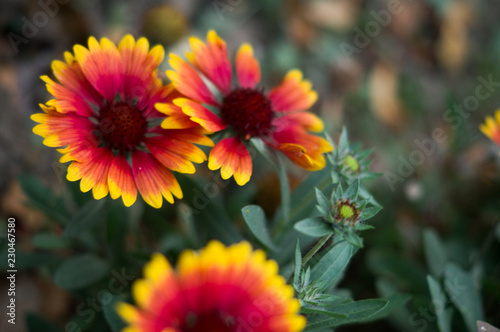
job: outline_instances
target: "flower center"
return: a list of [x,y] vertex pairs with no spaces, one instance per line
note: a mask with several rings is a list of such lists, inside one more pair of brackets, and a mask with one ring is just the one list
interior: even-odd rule
[[246,139],[258,136],[267,136],[269,132],[274,115],[270,101],[261,91],[247,88],[240,88],[233,91],[224,98],[221,109],[221,116],[225,124],[233,127],[238,134]]
[[234,330],[235,320],[230,316],[224,315],[220,313],[214,313],[198,316],[188,316],[185,326],[182,330],[184,332],[230,332]]
[[121,151],[131,150],[135,148],[143,139],[147,129],[147,121],[142,112],[136,107],[126,102],[120,101],[121,102],[116,102],[101,109],[98,120],[99,122],[98,129],[104,141],[109,147],[117,149]]

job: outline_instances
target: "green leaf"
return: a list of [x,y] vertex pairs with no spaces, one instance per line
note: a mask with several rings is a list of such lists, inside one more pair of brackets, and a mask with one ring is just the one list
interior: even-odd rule
[[105,276],[109,270],[109,263],[96,256],[91,254],[84,254],[67,260],[55,271],[54,280],[57,286],[70,290],[81,288],[90,285]]
[[309,307],[304,307],[302,308],[301,309],[301,313],[306,314],[314,313],[318,314],[322,314],[328,316],[336,318],[346,318],[349,316],[345,314],[335,313],[337,312],[331,312],[327,310],[317,308]]
[[331,311],[340,314],[344,314],[348,316],[345,318],[336,318],[326,317],[323,315],[315,315],[309,318],[307,327],[304,331],[312,331],[322,329],[331,328],[351,323],[358,323],[370,320],[371,317],[388,305],[389,301],[381,299],[369,299],[349,303],[332,308]]
[[330,204],[329,200],[325,197],[321,190],[320,190],[317,188],[315,188],[315,192],[317,201],[319,205],[323,210],[328,211],[330,210]]
[[242,213],[245,221],[249,228],[256,238],[259,241],[268,248],[274,250],[275,248],[270,238],[266,225],[266,219],[265,214],[263,210],[260,206],[254,205],[248,205],[242,209]]
[[48,216],[63,224],[68,221],[68,215],[60,198],[56,197],[51,188],[47,186],[34,176],[28,175],[19,175],[19,181],[23,191],[30,200],[30,204],[31,206],[44,212]]
[[311,278],[314,280],[320,280],[322,283],[322,290],[326,289],[333,283],[339,279],[343,274],[344,269],[346,268],[351,258],[357,250],[347,242],[340,242],[328,251],[318,262],[313,268],[311,272]]
[[329,224],[325,222],[319,217],[315,217],[311,218],[307,218],[298,222],[294,225],[294,229],[303,234],[314,237],[321,237],[331,233],[333,233],[333,227]]
[[349,243],[354,246],[358,248],[363,248],[363,239],[360,237],[353,231],[349,229],[343,233],[343,238]]
[[442,276],[447,259],[444,247],[436,232],[430,228],[426,228],[423,233],[423,240],[425,256],[427,263],[427,265],[431,273],[435,278],[439,278]]
[[444,273],[445,277],[444,284],[449,297],[461,314],[470,332],[476,332],[476,320],[483,320],[482,304],[473,279],[469,274],[457,265],[453,263],[449,263],[445,267]]
[[367,207],[369,208],[364,208],[361,213],[360,218],[362,220],[367,220],[371,218],[377,214],[382,208],[380,207]]
[[359,224],[355,226],[355,230],[359,231],[370,230],[376,228],[373,226],[368,224],[360,223]]
[[[63,332],[63,330],[56,325],[42,317],[32,313],[27,313],[26,316],[26,326],[28,331],[31,332]],[[4,326],[8,326],[6,322]]]
[[66,238],[61,237],[51,233],[46,232],[44,233],[38,233],[34,235],[31,241],[32,246],[37,248],[44,249],[57,249],[71,247],[72,241]]
[[440,332],[451,332],[451,310],[445,310],[445,306],[447,302],[445,293],[438,282],[430,275],[427,276],[427,281],[429,288],[431,294],[434,311],[437,318],[437,322]]
[[300,245],[298,237],[297,240],[295,250],[295,258],[294,275],[294,279],[293,281],[294,285],[299,285],[301,272],[302,268],[302,258]]
[[105,305],[103,305],[103,313],[106,320],[106,321],[113,332],[118,332],[122,330],[126,325],[116,311],[115,307],[118,302],[122,301],[121,297],[115,296],[114,294],[111,301]]
[[343,127],[339,138],[339,147],[338,149],[341,153],[344,149],[348,148],[349,144],[348,133],[346,127]]
[[383,308],[377,312],[367,320],[372,321],[385,318],[391,314],[395,311],[401,308],[410,300],[411,296],[412,295],[406,294],[395,294],[385,299],[390,302]]
[[279,165],[278,172],[279,179],[280,183],[281,203],[281,209],[282,215],[284,219],[284,224],[287,224],[290,220],[290,207],[291,197],[289,181],[285,165],[281,156],[278,156]]
[[360,186],[360,181],[361,180],[357,179],[352,182],[343,194],[343,198],[348,198],[352,200],[356,200],[357,198]]
[[103,211],[105,205],[104,203],[104,199],[99,200],[91,200],[76,212],[68,223],[63,233],[64,237],[76,237],[80,235],[84,232],[89,230],[102,219]]

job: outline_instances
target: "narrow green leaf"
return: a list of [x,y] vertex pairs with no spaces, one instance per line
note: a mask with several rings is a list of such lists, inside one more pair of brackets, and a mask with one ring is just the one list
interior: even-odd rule
[[322,191],[317,188],[315,188],[315,192],[317,201],[320,207],[326,211],[328,211],[330,208],[330,203],[328,199],[326,198],[322,192]]
[[360,182],[359,179],[357,179],[352,182],[343,194],[343,198],[348,198],[352,200],[356,200],[357,198],[360,186]]
[[55,271],[54,280],[57,286],[70,290],[81,288],[90,285],[105,276],[109,270],[109,263],[96,256],[91,254],[84,254],[67,260]]
[[374,315],[388,305],[389,301],[381,299],[369,299],[349,303],[332,308],[331,311],[340,314],[344,314],[348,316],[345,318],[338,318],[326,317],[323,315],[315,315],[309,318],[307,327],[304,331],[312,331],[322,329],[331,328],[351,323],[360,323],[369,320]]
[[437,317],[437,321],[440,332],[451,332],[451,316],[449,316],[445,313],[447,312],[445,307],[447,302],[446,296],[443,290],[438,282],[430,275],[427,276],[427,281],[429,288],[431,294],[434,312]]
[[318,314],[322,314],[328,316],[341,319],[346,318],[349,316],[345,314],[335,313],[337,312],[331,312],[327,310],[317,308],[309,307],[304,307],[302,308],[301,309],[301,313],[306,314],[314,313]]
[[469,274],[457,265],[453,263],[449,263],[445,267],[444,273],[445,277],[444,284],[449,297],[461,314],[470,332],[476,332],[476,320],[483,320],[482,304],[473,279]]
[[84,232],[89,230],[102,219],[103,212],[105,205],[104,203],[105,199],[99,200],[91,200],[76,212],[68,223],[63,233],[64,237],[76,237],[80,235]]
[[348,148],[349,144],[348,133],[346,127],[343,127],[339,138],[339,149],[337,150],[341,151],[347,148]]
[[37,248],[44,249],[55,249],[66,248],[72,245],[72,241],[66,238],[61,237],[51,233],[46,232],[40,233],[34,235],[31,242],[32,246]]
[[436,232],[430,228],[426,228],[423,233],[423,239],[424,249],[427,265],[433,277],[438,278],[442,276],[447,259],[445,250],[443,245]]
[[367,207],[369,208],[364,208],[361,213],[360,218],[362,220],[367,220],[371,218],[377,214],[381,209],[381,207]]
[[389,302],[386,306],[374,314],[366,321],[372,321],[385,318],[404,306],[410,299],[412,295],[406,294],[395,294],[385,299]]
[[311,218],[307,218],[298,222],[294,225],[294,229],[303,234],[314,237],[321,237],[331,233],[333,233],[333,227],[327,223],[323,221],[320,217],[315,217]]
[[295,258],[294,275],[294,279],[293,281],[294,285],[299,285],[301,272],[302,268],[302,258],[300,245],[298,237],[297,240],[295,250]]
[[290,209],[291,197],[289,181],[285,165],[281,156],[278,156],[279,166],[278,172],[280,184],[281,202],[281,212],[284,219],[285,226],[290,220]]
[[121,301],[122,299],[117,296],[113,296],[111,301],[110,301],[104,305],[103,306],[103,313],[106,320],[106,321],[113,332],[118,332],[122,330],[122,329],[126,327],[126,325],[116,311],[115,307],[117,303]]
[[[31,313],[27,313],[26,316],[26,326],[28,331],[31,332],[63,332],[63,330],[53,323],[38,315]],[[4,326],[8,326],[6,321]]]
[[347,242],[340,242],[328,251],[318,262],[312,269],[311,274],[311,278],[314,280],[321,280],[323,283],[323,289],[327,288],[341,277],[351,258],[357,250]]
[[259,241],[269,249],[273,249],[275,248],[270,238],[266,225],[266,221],[265,214],[261,207],[256,205],[248,205],[242,209],[242,213],[245,221],[249,228],[256,238]]
[[363,248],[363,239],[357,235],[354,231],[350,230],[348,230],[343,233],[344,237],[343,238],[352,245],[359,248]]
[[376,228],[373,226],[368,224],[360,223],[359,224],[355,226],[355,230],[359,231],[370,230]]

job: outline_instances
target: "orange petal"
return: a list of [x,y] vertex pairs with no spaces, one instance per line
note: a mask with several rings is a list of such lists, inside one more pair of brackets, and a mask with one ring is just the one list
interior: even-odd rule
[[192,52],[187,54],[189,61],[196,67],[211,81],[220,89],[223,94],[229,94],[231,87],[231,76],[232,74],[231,65],[228,58],[226,43],[217,35],[215,31],[209,30],[207,37],[207,45],[200,40],[192,36],[189,40]]
[[170,58],[169,62],[173,69],[166,72],[167,77],[171,80],[174,87],[187,97],[192,98],[200,102],[212,105],[217,105],[218,103],[203,81],[193,68],[192,68],[183,60],[178,56],[174,54],[170,54]]
[[114,43],[106,38],[101,38],[100,44],[94,37],[90,37],[88,41],[88,49],[80,45],[74,45],[74,50],[75,58],[79,63],[86,77],[92,85],[107,101],[113,101],[120,88],[123,81],[123,70],[121,57]]
[[123,201],[124,205],[128,207],[132,205],[136,201],[137,195],[137,189],[133,177],[130,165],[124,156],[120,155],[114,157],[111,164],[108,175],[108,183],[110,195],[112,199],[116,199],[121,196]]
[[176,106],[181,107],[182,111],[187,115],[190,116],[191,121],[195,122],[199,124],[206,129],[211,132],[216,132],[225,129],[226,125],[222,121],[221,119],[209,110],[199,103],[189,99],[185,98],[176,98],[173,102]]
[[134,151],[132,154],[133,174],[136,185],[145,202],[156,208],[160,208],[162,205],[162,196],[170,203],[174,202],[173,196],[178,198],[182,198],[182,192],[179,184],[171,172],[157,160],[149,154],[142,151]]
[[304,130],[316,132],[321,132],[324,128],[323,121],[319,117],[312,113],[308,112],[298,112],[296,113],[288,113],[276,120],[280,122],[286,123],[285,127],[291,125],[297,125],[301,126]]
[[249,44],[243,44],[239,49],[236,56],[236,69],[239,83],[240,87],[245,88],[253,88],[259,83],[261,78],[261,74],[259,62],[255,59],[252,46]]
[[109,190],[108,183],[108,172],[113,156],[112,152],[106,148],[97,148],[94,152],[93,157],[89,160],[85,162],[81,162],[73,161],[68,168],[67,180],[72,181],[76,181],[81,179],[80,184],[80,188],[82,192],[86,192],[92,189],[92,192],[95,199],[100,199],[106,196]]
[[242,186],[248,182],[251,176],[252,170],[252,159],[246,147],[239,138],[232,137],[224,139],[215,145],[215,147],[211,150],[208,165],[209,169],[214,170],[221,168],[221,176],[223,179],[227,179],[234,175],[234,179],[238,185]]
[[275,88],[269,92],[268,96],[272,103],[274,109],[279,112],[300,111],[307,110],[314,104],[317,99],[317,93],[312,88],[312,84],[308,81],[302,79],[302,73],[298,70],[292,70],[288,72],[280,86]]

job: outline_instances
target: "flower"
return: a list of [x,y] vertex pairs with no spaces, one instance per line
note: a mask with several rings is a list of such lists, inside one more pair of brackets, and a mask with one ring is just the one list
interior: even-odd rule
[[495,118],[491,117],[490,116],[486,117],[486,123],[480,125],[480,131],[488,137],[499,146],[500,146],[500,109],[496,111]]
[[95,199],[101,199],[109,193],[114,200],[121,196],[126,207],[132,205],[136,200],[138,190],[146,202],[157,209],[162,206],[162,196],[173,204],[173,197],[182,198],[182,191],[171,170],[184,173],[195,173],[194,163],[200,163],[206,160],[206,154],[192,143],[213,145],[212,141],[203,135],[204,130],[195,124],[185,129],[168,130],[160,127],[157,119],[164,116],[155,109],[155,104],[167,103],[178,94],[171,85],[163,86],[157,75],[157,68],[164,58],[164,50],[160,45],[150,49],[148,40],[142,37],[136,41],[131,35],[126,35],[117,46],[105,37],[98,42],[93,36],[89,38],[88,49],[80,45],[74,46],[74,53],[64,52],[65,62],[56,60],[52,62],[52,70],[59,83],[46,76],[40,78],[47,83],[47,89],[55,97],[40,108],[45,112],[32,115],[32,120],[39,123],[32,131],[44,138],[43,143],[50,147],[63,147],[59,152],[63,154],[59,162],[71,162],[68,168],[67,178],[70,182],[80,180],[80,187],[83,192],[91,190]]
[[265,253],[261,250],[253,251],[248,241],[226,247],[218,241],[212,241],[199,253],[189,250],[182,253],[177,266],[177,271],[173,270],[164,256],[160,254],[154,254],[151,260],[144,268],[144,278],[135,282],[131,288],[138,307],[121,302],[117,307],[118,314],[130,325],[122,332],[207,332],[242,331],[283,332],[302,331],[306,323],[305,317],[298,315],[300,304],[293,296],[293,287],[286,284],[285,279],[277,273],[278,265],[274,260],[266,260]]
[[[257,87],[261,77],[260,66],[254,56],[252,47],[248,44],[243,44],[236,53],[235,63],[238,85],[232,86],[232,68],[228,56],[225,42],[213,31],[208,31],[207,44],[194,37],[190,38],[191,53],[187,53],[189,63],[171,53],[169,62],[173,69],[166,72],[174,87],[187,97],[173,99],[173,105],[183,111],[184,117],[180,116],[178,109],[175,114],[181,123],[187,116],[210,132],[216,132],[229,129],[230,134],[215,145],[209,156],[208,166],[212,171],[221,168],[221,178],[226,179],[232,176],[239,185],[243,185],[249,181],[252,171],[252,159],[244,143],[251,138],[259,138],[270,147],[282,152],[294,163],[310,171],[321,170],[326,164],[323,153],[331,151],[332,147],[325,139],[309,134],[308,131],[319,132],[323,130],[323,122],[315,115],[305,111],[315,103],[317,96],[310,82],[302,79],[302,73],[298,70],[290,70],[280,85],[267,93],[261,88]],[[221,101],[217,99],[204,82],[203,77],[213,84],[222,94]],[[169,116],[174,112],[171,107],[161,111]],[[175,124],[171,121],[161,125],[166,128]]]

